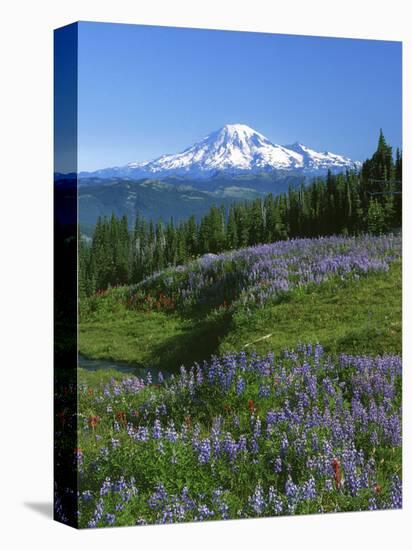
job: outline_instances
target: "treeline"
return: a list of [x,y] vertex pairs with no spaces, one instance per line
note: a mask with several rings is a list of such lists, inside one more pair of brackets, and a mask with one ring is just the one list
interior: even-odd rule
[[329,172],[325,178],[318,178],[309,185],[291,189],[287,192],[276,196],[271,195],[248,202],[233,204],[228,211],[223,207],[213,206],[208,213],[198,222],[194,216],[179,224],[148,221],[138,216],[133,229],[129,228],[127,217],[99,218],[90,244],[80,239],[79,256],[79,291],[81,295],[88,295],[113,285],[137,283],[147,276],[166,267],[185,263],[191,259],[207,253],[217,253],[227,250],[296,237],[310,237],[335,234],[382,233],[401,226],[401,199],[402,157],[398,149],[394,161],[392,150],[381,132],[376,153],[364,162],[360,172],[353,171],[335,175]]

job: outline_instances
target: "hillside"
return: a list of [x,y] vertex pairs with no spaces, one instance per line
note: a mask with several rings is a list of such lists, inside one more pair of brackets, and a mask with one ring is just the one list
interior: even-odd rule
[[374,353],[401,352],[401,296],[400,237],[364,237],[354,238],[330,238],[293,240],[255,247],[200,259],[190,264],[161,272],[137,285],[109,290],[84,300],[81,305],[80,352],[90,358],[111,359],[175,370],[182,363],[205,360],[214,354],[224,351],[254,350],[260,353],[269,351],[277,352],[301,342],[320,342],[329,352]]
[[[82,227],[94,227],[98,217],[110,217],[113,213],[119,217],[126,215],[132,225],[137,214],[154,221],[160,220],[167,221],[172,217],[177,222],[187,219],[189,215],[194,215],[197,219],[208,212],[213,204],[229,206],[236,198],[232,196],[228,198],[198,190],[186,185],[178,185],[156,180],[127,180],[117,178],[102,180],[98,178],[81,179],[79,185],[79,220]],[[243,192],[237,195],[242,199],[254,197],[256,193]]]
[[304,177],[279,171],[275,173],[259,174],[240,174],[229,176],[219,173],[208,179],[196,179],[177,177],[166,177],[162,179],[135,179],[114,177],[110,178],[90,177],[82,177],[78,182],[79,218],[83,233],[91,233],[99,217],[109,217],[113,214],[119,217],[126,215],[132,226],[137,214],[148,220],[168,222],[172,217],[176,223],[187,219],[193,214],[197,220],[207,214],[212,205],[223,205],[227,208],[237,201],[251,200],[269,193],[276,195],[287,192],[289,188],[297,188],[302,182],[306,181]]

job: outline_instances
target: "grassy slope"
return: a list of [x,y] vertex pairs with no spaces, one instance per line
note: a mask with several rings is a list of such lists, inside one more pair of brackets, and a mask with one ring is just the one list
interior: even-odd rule
[[[220,350],[236,349],[250,343],[248,347],[262,353],[269,351],[280,351],[299,342],[309,343],[320,342],[327,351],[353,353],[381,354],[386,352],[401,353],[401,267],[399,263],[392,266],[389,273],[371,275],[357,282],[342,283],[338,286],[331,284],[326,284],[312,291],[295,292],[289,301],[259,310],[250,316],[239,310],[234,317],[231,331],[220,345]],[[253,344],[254,341],[268,334],[272,336]]]
[[[214,312],[205,317],[185,318],[175,314],[156,312],[147,313],[127,310],[119,304],[114,307],[101,307],[93,316],[80,322],[80,352],[92,358],[105,358],[132,362],[147,366],[159,366],[164,370],[208,358],[211,354],[229,350],[254,349],[261,353],[268,351],[278,352],[287,347],[294,347],[297,342],[321,342],[327,351],[339,352],[381,354],[387,352],[401,353],[401,267],[399,263],[392,265],[388,273],[370,274],[362,280],[336,284],[326,284],[311,290],[294,291],[285,302],[268,306],[249,314],[239,308],[232,316],[224,311]],[[269,338],[254,342],[270,333]]]

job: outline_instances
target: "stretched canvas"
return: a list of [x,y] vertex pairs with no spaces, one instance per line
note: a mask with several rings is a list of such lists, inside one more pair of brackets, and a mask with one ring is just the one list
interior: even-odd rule
[[396,42],[133,25],[80,22],[55,30],[55,519],[79,529],[401,508],[402,502],[401,231],[402,198],[401,43]]

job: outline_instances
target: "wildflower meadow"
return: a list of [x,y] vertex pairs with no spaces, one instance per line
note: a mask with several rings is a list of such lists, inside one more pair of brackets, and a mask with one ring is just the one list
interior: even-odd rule
[[[320,341],[302,343],[297,339],[280,352],[259,351],[259,346],[244,347],[239,341],[232,351],[220,352],[218,347],[202,359],[177,365],[172,369],[148,369],[144,376],[109,371],[97,373],[79,369],[78,386],[66,390],[78,393],[77,447],[70,450],[78,477],[78,520],[81,527],[117,526],[397,508],[402,507],[402,363],[400,353],[349,353],[344,349],[328,351]],[[201,317],[223,310],[228,316],[243,312],[251,326],[257,314],[299,295],[303,302],[313,288],[322,290],[329,283],[352,292],[360,283],[388,273],[401,257],[401,237],[392,235],[335,237],[284,241],[206,257],[157,273],[136,285],[114,288],[88,298],[82,306],[81,319],[95,319],[100,323],[109,309],[116,317],[160,314],[165,338],[167,334],[167,318],[189,317],[195,310]],[[57,418],[58,429],[64,434],[65,423]],[[329,308],[340,308],[333,300]]]
[[333,359],[318,345],[297,346],[296,351],[285,351],[281,357],[231,354],[185,368],[165,381],[160,371],[156,380],[132,378],[109,380],[98,388],[91,388],[86,384],[79,385],[79,447],[73,452],[73,460],[78,466],[79,500],[79,522],[82,527],[160,523],[299,514],[398,508],[402,505],[401,476],[401,393],[402,371],[400,356],[391,355],[376,357],[342,355]]

